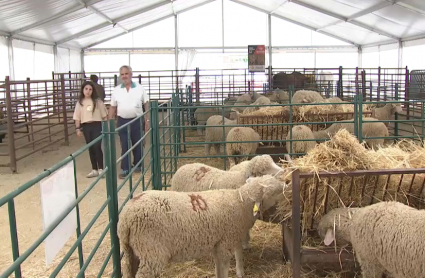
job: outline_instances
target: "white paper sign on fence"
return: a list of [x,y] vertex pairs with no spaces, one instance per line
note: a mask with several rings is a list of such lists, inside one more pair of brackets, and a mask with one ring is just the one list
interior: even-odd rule
[[[42,207],[43,227],[44,230],[57,219],[60,214],[64,212],[67,207],[75,200],[75,189],[74,166],[72,161],[41,181],[40,180],[41,203]],[[49,265],[68,240],[74,234],[77,227],[76,211],[75,207],[52,232],[45,240],[45,253],[46,265]]]

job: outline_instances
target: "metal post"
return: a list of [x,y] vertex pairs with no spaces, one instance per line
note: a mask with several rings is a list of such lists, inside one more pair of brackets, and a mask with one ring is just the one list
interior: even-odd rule
[[151,171],[153,188],[155,190],[162,190],[161,177],[161,173],[160,152],[159,146],[160,142],[159,135],[158,109],[158,101],[156,100],[151,102],[150,101],[150,106],[151,114],[150,112],[151,132],[151,157],[152,161],[151,165],[152,165]]
[[[79,204],[78,203],[75,207],[76,211],[77,224],[76,235],[77,240],[81,235],[81,226],[80,215]],[[72,156],[73,165],[74,171],[74,182],[75,194],[75,198],[78,199],[78,189],[77,172],[77,168],[76,164],[75,157]],[[78,245],[78,255],[80,270],[83,268],[84,262],[83,251],[82,240]],[[83,271],[82,276],[84,278],[85,276],[84,272]]]
[[197,66],[195,73],[196,74],[195,77],[195,86],[196,86],[195,90],[196,96],[196,103],[199,104],[200,102],[200,87],[199,89],[200,83],[200,74],[199,69]]
[[380,85],[381,81],[381,68],[379,65],[378,70],[378,81],[377,96],[377,101],[380,101],[380,95],[381,85],[380,87],[381,83]]
[[363,139],[362,128],[363,116],[362,118],[363,112],[363,106],[362,108],[363,102],[363,97],[360,95],[358,95],[359,110],[358,111],[358,138],[360,143],[362,143]]
[[[174,20],[175,42],[175,67],[176,73],[178,70],[178,37],[179,39],[178,32],[179,28],[178,27],[178,16],[176,13],[174,16]],[[178,78],[177,76],[176,89],[178,86]],[[177,75],[178,77],[178,72]]]
[[14,63],[14,55],[13,48],[12,39],[10,36],[7,40],[8,46],[8,53],[9,71],[9,76],[11,80],[15,80]]
[[[8,210],[9,218],[10,232],[12,249],[13,261],[16,261],[19,257],[19,249],[18,238],[16,220],[15,207],[14,203],[14,199],[12,199],[8,201]],[[21,265],[17,265],[19,266],[15,269],[15,277],[17,278],[21,278]]]
[[[397,137],[399,136],[399,129],[397,119],[398,121],[398,113],[395,113],[395,118],[396,122],[394,122],[394,135]],[[395,100],[398,101],[399,99],[399,85],[397,82],[395,85]],[[398,139],[396,138],[394,138],[394,142],[395,141]]]
[[410,81],[409,79],[410,73],[406,65],[405,80],[405,95],[404,99],[407,101],[406,106],[406,112],[407,120],[411,119],[410,118],[410,103],[408,102],[410,99]]
[[225,39],[224,41],[225,35],[224,18],[224,0],[221,1],[222,11],[221,19],[222,21],[222,53],[224,53]]
[[66,101],[65,93],[65,89],[64,74],[61,74],[61,93],[63,118],[64,130],[64,134],[65,144],[68,145],[70,145],[69,144],[68,123]]
[[102,133],[107,135],[104,137],[105,143],[105,160],[106,177],[107,197],[110,197],[110,200],[108,204],[108,210],[111,221],[110,232],[110,236],[112,252],[113,270],[112,277],[121,277],[121,263],[120,250],[119,239],[117,234],[118,214],[118,199],[117,186],[116,171],[115,146],[115,131],[114,120],[109,120],[109,134],[108,131],[108,122],[102,122]]
[[339,68],[339,78],[338,83],[337,96],[341,98],[343,97],[343,86],[342,81],[343,83],[343,69],[341,65]]
[[301,278],[301,241],[300,220],[301,216],[300,205],[300,182],[299,171],[297,168],[292,174],[292,192],[293,192],[292,196],[293,200],[292,207],[293,216],[292,214],[293,242],[293,251],[292,249],[293,255],[293,278]]
[[[268,33],[269,55],[269,85],[272,84],[272,37],[271,14],[268,14]],[[269,87],[270,91],[272,87],[270,85]]]
[[10,164],[10,168],[12,172],[16,172],[17,170],[16,152],[15,148],[14,131],[14,124],[13,117],[12,104],[10,88],[10,83],[9,76],[6,76],[5,82],[6,94],[6,102],[7,124],[7,134],[9,138],[8,142],[9,148]]

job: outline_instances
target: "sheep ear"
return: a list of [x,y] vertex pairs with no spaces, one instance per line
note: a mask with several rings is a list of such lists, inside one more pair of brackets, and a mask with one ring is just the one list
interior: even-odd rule
[[261,202],[255,202],[253,210],[253,216],[256,217],[260,214],[261,204]]
[[325,236],[324,240],[324,244],[327,246],[328,246],[334,241],[335,237],[333,229],[328,229]]
[[250,176],[250,177],[247,178],[249,179],[246,179],[246,183],[251,183],[253,181],[254,177]]

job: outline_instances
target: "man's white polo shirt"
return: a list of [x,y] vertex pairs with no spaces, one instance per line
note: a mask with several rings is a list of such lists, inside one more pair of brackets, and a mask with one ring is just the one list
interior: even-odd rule
[[143,114],[143,104],[150,100],[149,99],[147,93],[143,86],[135,82],[132,82],[130,90],[128,92],[123,83],[115,87],[111,97],[111,106],[117,106],[117,114],[119,117],[128,119],[137,117]]

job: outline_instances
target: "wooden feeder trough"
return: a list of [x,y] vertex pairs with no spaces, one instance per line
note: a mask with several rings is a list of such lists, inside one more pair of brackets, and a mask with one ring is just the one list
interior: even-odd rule
[[[282,247],[285,262],[290,260],[293,270],[293,278],[301,278],[301,269],[321,275],[326,272],[333,271],[339,273],[344,273],[345,277],[354,277],[355,272],[359,272],[359,265],[356,261],[351,246],[345,247],[336,246],[325,247],[321,241],[316,228],[322,216],[334,208],[342,206],[341,201],[345,206],[360,207],[383,201],[396,200],[414,207],[421,209],[424,205],[423,201],[417,202],[410,202],[414,199],[419,199],[419,194],[423,189],[425,182],[424,174],[425,168],[409,169],[361,170],[354,171],[340,172],[301,173],[296,169],[292,174],[292,217],[282,222]],[[406,191],[406,195],[412,197],[405,199],[395,197],[394,188],[400,189],[400,184]],[[310,242],[315,242],[315,246],[311,246]]]

